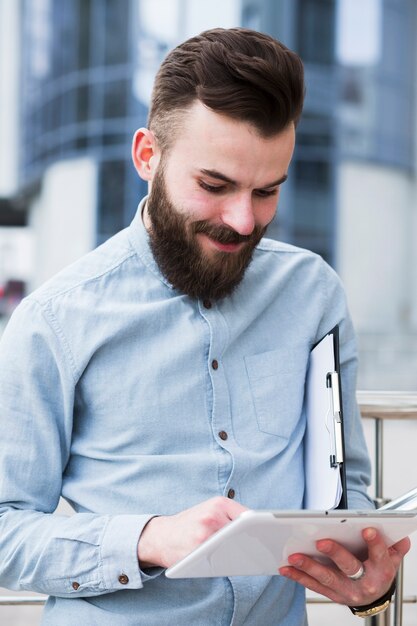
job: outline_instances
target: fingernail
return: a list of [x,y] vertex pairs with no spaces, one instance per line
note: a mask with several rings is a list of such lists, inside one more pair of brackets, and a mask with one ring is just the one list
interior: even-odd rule
[[325,542],[318,542],[317,545],[318,550],[321,552],[327,553],[331,551],[331,543],[327,541],[323,541]]
[[301,567],[303,564],[304,560],[302,557],[298,556],[290,556],[288,559],[291,565],[298,567]]
[[365,529],[364,533],[365,537],[365,539],[370,540],[376,539],[375,538],[377,534],[376,530],[372,528],[367,528],[369,529]]

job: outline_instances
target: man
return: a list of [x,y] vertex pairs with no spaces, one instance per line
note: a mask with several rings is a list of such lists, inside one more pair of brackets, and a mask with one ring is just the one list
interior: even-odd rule
[[[162,571],[247,508],[302,508],[304,490],[303,437],[305,429],[304,386],[310,348],[336,324],[340,324],[346,443],[348,499],[353,509],[371,506],[365,493],[369,468],[354,391],[356,355],[353,333],[340,283],[332,270],[315,254],[262,238],[275,213],[280,189],[288,174],[304,92],[302,66],[298,56],[270,37],[245,29],[211,30],[184,43],[169,54],[157,75],[147,128],[138,129],[133,142],[133,161],[140,176],[149,182],[149,197],[142,201],[131,226],[44,285],[19,305],[3,337],[0,360],[1,436],[0,585],[49,593],[43,625],[151,625],[192,624],[301,626],[306,623],[303,588],[296,581],[345,605],[380,607],[391,594],[395,573],[409,545],[407,539],[388,550],[380,536],[370,529],[365,535],[370,554],[364,563],[330,540],[319,541],[319,548],[335,562],[327,567],[302,555],[293,555],[279,577],[167,580]],[[75,508],[73,517],[51,516],[61,495]]]

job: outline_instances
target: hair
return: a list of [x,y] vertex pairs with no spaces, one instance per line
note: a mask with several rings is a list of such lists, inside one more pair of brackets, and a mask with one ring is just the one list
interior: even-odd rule
[[296,126],[302,111],[305,90],[303,65],[299,56],[281,43],[267,34],[243,28],[222,29],[216,28],[202,33],[189,39],[172,50],[162,63],[155,79],[148,121],[148,126],[154,133],[162,149],[168,149],[174,140],[186,112],[197,99],[211,110],[237,120],[251,123],[261,136],[268,137],[279,133],[293,121]]

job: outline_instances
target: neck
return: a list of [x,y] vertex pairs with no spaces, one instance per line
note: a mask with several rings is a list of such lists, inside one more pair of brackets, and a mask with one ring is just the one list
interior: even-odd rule
[[142,211],[142,220],[146,230],[149,231],[151,228],[151,222],[148,211],[147,206],[147,202],[146,202]]

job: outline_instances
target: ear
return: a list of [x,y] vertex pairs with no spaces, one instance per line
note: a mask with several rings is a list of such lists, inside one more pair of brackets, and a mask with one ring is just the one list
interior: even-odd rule
[[149,130],[145,128],[140,128],[135,133],[132,144],[132,157],[134,165],[140,177],[144,180],[150,182],[152,181],[158,163],[160,158],[160,152],[154,134]]

